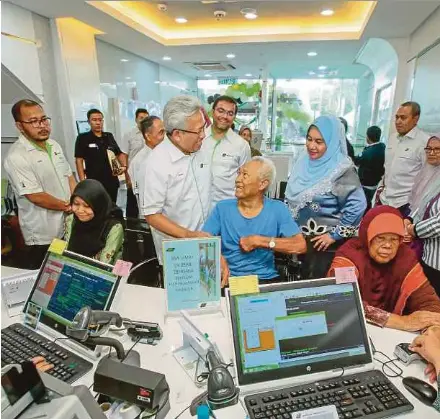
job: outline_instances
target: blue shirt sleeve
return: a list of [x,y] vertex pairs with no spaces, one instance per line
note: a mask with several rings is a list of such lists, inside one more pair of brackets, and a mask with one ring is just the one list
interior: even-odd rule
[[[367,205],[364,191],[363,191],[362,187],[358,187],[347,196],[345,200],[341,200],[338,196],[339,205],[342,215],[340,222],[337,226],[335,232],[329,234],[334,240],[339,240],[345,237],[350,237],[351,230],[356,230],[361,221]],[[344,231],[343,235],[339,234]]]
[[284,237],[286,238],[294,236],[302,232],[301,231],[289,211],[287,206],[281,202],[277,202],[279,208],[276,209],[278,216],[278,237]]
[[209,233],[214,236],[219,236],[221,233],[221,218],[220,214],[219,207],[220,206],[216,205],[205,223],[202,229],[202,231]]

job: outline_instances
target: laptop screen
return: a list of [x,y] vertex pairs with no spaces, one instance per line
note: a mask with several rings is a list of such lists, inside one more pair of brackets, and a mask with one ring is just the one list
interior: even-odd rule
[[89,306],[94,310],[108,310],[110,306],[119,283],[119,277],[112,273],[112,266],[92,260],[70,252],[66,252],[62,255],[49,252],[41,267],[37,279],[26,303],[24,310],[25,314],[29,306],[39,308],[41,312],[39,321],[64,334],[66,326],[70,324],[77,312],[84,306]]
[[263,286],[258,294],[248,294],[230,297],[231,314],[237,370],[240,384],[248,384],[319,372],[371,362],[360,298],[356,284],[336,284],[331,280],[302,281],[286,284]]

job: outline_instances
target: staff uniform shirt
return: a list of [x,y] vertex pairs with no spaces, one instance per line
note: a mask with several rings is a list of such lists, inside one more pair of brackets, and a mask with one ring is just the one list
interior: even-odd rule
[[85,163],[85,173],[87,178],[91,179],[95,179],[99,181],[104,185],[119,184],[118,177],[114,176],[110,164],[107,151],[110,150],[117,156],[122,153],[112,134],[107,132],[103,132],[101,137],[97,137],[91,130],[89,132],[78,135],[75,147],[75,158],[83,158]]
[[144,180],[145,165],[148,157],[152,150],[152,149],[144,144],[144,148],[139,151],[132,160],[128,169],[129,175],[132,182],[133,192],[137,198],[139,207],[139,192],[144,189],[139,185],[143,184]]
[[11,146],[4,163],[5,170],[16,197],[19,213],[19,221],[26,245],[49,245],[55,237],[62,238],[64,215],[63,211],[48,210],[34,204],[24,195],[45,192],[63,201],[68,201],[70,197],[69,177],[72,173],[71,169],[59,144],[51,139],[46,140],[47,151],[39,148],[20,134],[18,140]]
[[235,198],[235,181],[237,176],[238,168],[251,159],[251,151],[248,143],[231,129],[228,130],[224,138],[216,141],[212,136],[212,127],[206,128],[206,137],[203,142],[201,151],[205,159],[210,161],[211,170],[212,192],[211,209],[217,203],[225,199]]
[[139,130],[137,126],[125,134],[122,139],[120,146],[122,152],[128,155],[128,161],[130,165],[132,160],[133,160],[137,153],[141,151],[145,145],[145,141],[143,136],[140,130]]
[[[193,231],[200,229],[207,218],[210,206],[210,191],[209,163],[204,156],[199,152],[187,155],[181,151],[166,137],[161,143],[152,150],[145,163],[144,180],[140,194],[141,201],[140,210],[143,215],[162,214],[181,226]],[[160,262],[162,253],[162,239],[171,237],[152,229],[158,258]]]
[[385,161],[384,190],[380,196],[380,200],[384,204],[398,208],[408,203],[410,194],[414,183],[414,178],[419,172],[425,160],[424,148],[429,140],[429,135],[416,127],[404,136],[393,134],[390,138],[386,148]]

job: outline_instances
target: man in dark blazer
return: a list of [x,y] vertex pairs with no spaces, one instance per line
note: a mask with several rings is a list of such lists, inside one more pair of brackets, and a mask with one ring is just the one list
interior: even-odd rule
[[385,144],[380,142],[381,134],[381,129],[376,126],[372,126],[367,129],[366,136],[367,145],[360,156],[355,157],[354,161],[358,169],[358,174],[366,196],[367,202],[367,211],[371,208],[371,204],[378,185],[384,173],[385,149],[386,148]]

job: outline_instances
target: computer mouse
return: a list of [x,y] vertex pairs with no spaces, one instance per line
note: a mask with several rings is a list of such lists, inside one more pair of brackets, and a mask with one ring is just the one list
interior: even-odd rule
[[402,382],[406,389],[420,401],[425,404],[432,406],[437,397],[437,392],[434,387],[427,383],[415,377],[404,377]]

